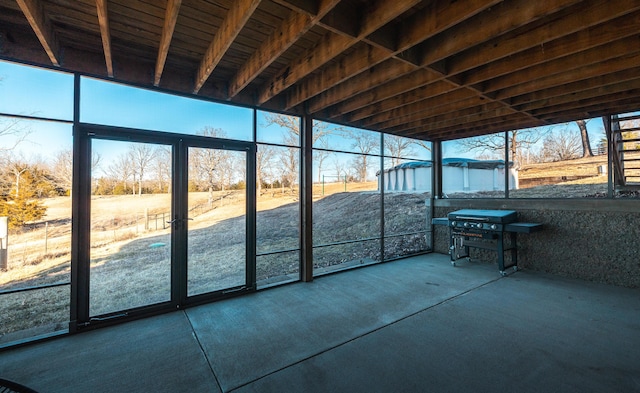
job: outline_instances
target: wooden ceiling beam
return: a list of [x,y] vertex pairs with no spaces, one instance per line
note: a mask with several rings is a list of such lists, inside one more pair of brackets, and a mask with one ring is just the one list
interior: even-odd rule
[[[426,10],[422,10],[407,21],[400,24],[397,29],[399,36],[398,43],[395,50],[379,49],[372,54],[365,48],[352,54],[330,68],[304,81],[293,88],[287,99],[287,107],[289,108],[318,95],[372,67],[394,57],[427,39],[477,14],[498,3],[498,0],[476,0],[465,2],[446,0],[431,2]],[[308,105],[309,110],[313,113],[335,104],[341,100],[339,96],[332,94],[336,98],[332,101],[321,98]]]
[[485,122],[470,127],[464,128],[455,127],[447,129],[429,130],[422,130],[416,129],[406,135],[410,137],[424,136],[427,140],[433,140],[446,141],[456,139],[486,135],[500,133],[507,131],[544,126],[545,122],[538,122],[529,118],[523,117],[515,117],[507,119],[495,119]]
[[418,116],[413,120],[394,127],[384,129],[393,132],[403,132],[417,128],[428,128],[432,129],[454,125],[463,125],[471,120],[478,121],[487,118],[491,118],[496,116],[498,110],[501,116],[509,115],[515,113],[497,102],[483,102],[479,99],[475,99],[475,105],[468,105],[462,108],[454,109],[448,106],[446,112],[438,111],[434,113]]
[[[622,0],[614,2],[606,0],[590,0],[566,9],[562,13],[562,17],[551,20],[534,29],[521,34],[497,38],[464,51],[448,59],[446,63],[448,75],[455,75],[479,67],[484,70],[490,68],[495,71],[493,64],[498,60],[517,54],[520,58],[524,50],[535,48],[535,53],[544,52],[549,57],[554,53],[570,53],[583,49],[585,45],[598,45],[596,41],[613,40],[613,32],[619,32],[620,26],[613,27],[605,23],[611,20],[630,13],[635,10],[640,9],[640,4],[635,0]],[[630,25],[629,17],[618,21],[626,25]],[[553,48],[562,46],[562,52]],[[471,73],[476,79],[477,70]],[[589,27],[600,25],[594,28]]]
[[640,11],[635,13],[615,19],[607,23],[595,26],[537,46],[513,56],[488,63],[463,74],[462,80],[465,85],[473,85],[527,68],[548,62],[622,39],[637,34],[637,27],[640,23]]
[[578,119],[585,119],[599,117],[605,115],[637,111],[640,106],[640,90],[633,90],[628,92],[623,96],[615,95],[613,99],[605,102],[595,102],[590,105],[584,106],[567,113],[561,112],[548,115],[545,119],[549,122],[554,124],[577,120]]
[[52,23],[44,11],[42,4],[37,0],[16,0],[18,5],[25,16],[52,64],[59,68],[61,64],[59,51],[60,49],[58,41],[53,29]]
[[154,86],[159,86],[171,42],[177,21],[182,0],[168,0],[166,8],[162,33],[160,41],[154,77]]
[[358,31],[358,36],[354,39],[333,33],[329,33],[314,47],[285,67],[262,88],[258,96],[258,104],[263,104],[289,87],[314,71],[379,28],[383,26],[418,3],[418,0],[398,0],[391,2],[384,0],[377,0],[365,11],[361,13],[362,17]]
[[496,99],[502,100],[569,83],[637,67],[640,60],[640,35],[636,40],[636,46],[634,51],[628,47],[631,41],[627,40],[606,46],[603,51],[597,48],[536,66],[487,82],[483,84],[482,91],[495,93]]
[[371,105],[396,96],[401,95],[416,88],[421,87],[438,80],[442,77],[431,70],[419,69],[411,73],[403,76],[373,89],[362,92],[350,98],[326,109],[323,114],[328,118],[333,118],[342,117],[348,113],[361,110],[362,114],[354,113],[353,119],[358,120],[372,115],[367,110]]
[[365,128],[370,127],[376,127],[389,128],[401,125],[403,123],[419,116],[423,116],[436,110],[439,112],[447,113],[445,108],[452,108],[451,111],[461,109],[466,107],[471,103],[476,105],[482,99],[475,95],[467,89],[461,88],[453,90],[451,86],[442,82],[440,91],[430,86],[422,87],[430,91],[424,98],[411,104],[403,105],[399,105],[396,109],[390,110],[380,109],[380,115],[370,117],[360,122],[361,126]]
[[196,75],[193,93],[197,94],[229,48],[258,6],[261,0],[237,0],[232,2],[231,7],[209,46],[201,62]]
[[616,85],[624,86],[627,81],[634,81],[640,77],[640,68],[632,68],[618,72],[595,77],[587,80],[583,80],[562,85],[511,98],[510,101],[513,108],[519,111],[528,111],[537,109],[567,100],[571,100],[586,91],[591,91],[597,89],[609,89]]
[[618,86],[585,92],[574,100],[566,100],[563,102],[559,102],[555,105],[550,105],[531,111],[534,116],[541,118],[546,118],[552,116],[556,116],[560,113],[568,113],[577,111],[581,111],[585,108],[596,106],[600,106],[605,103],[615,100],[632,100],[638,97],[638,91],[640,91],[640,82],[637,80],[623,83],[624,86]]
[[507,32],[530,23],[535,20],[545,17],[577,3],[582,0],[559,0],[551,2],[543,1],[515,0],[500,3],[463,24],[459,24],[447,30],[445,35],[438,35],[424,42],[421,46],[421,56],[420,65],[427,66],[447,58],[467,49],[504,34]]
[[287,18],[277,27],[263,43],[240,68],[229,84],[229,98],[234,97],[270,65],[283,53],[310,29],[322,18],[338,4],[341,0],[324,0],[319,3],[318,12],[312,16],[295,11],[291,11]]
[[[428,107],[427,101],[444,94],[460,90],[466,98],[472,95],[467,89],[460,89],[450,84],[443,81],[438,81],[431,84],[422,86],[375,103],[343,117],[350,122],[361,121],[360,124],[369,125],[377,124],[392,119],[423,110]],[[407,107],[406,111],[401,116],[399,112],[393,112],[405,107]]]
[[352,96],[359,93],[373,88],[377,86],[398,78],[409,73],[416,68],[412,66],[394,59],[390,59],[382,63],[361,73],[350,79],[348,83],[343,83],[325,92],[321,100],[310,100],[307,104],[306,110],[310,113],[315,113],[325,108],[328,102],[340,102],[345,97]]
[[114,74],[110,29],[107,5],[107,0],[96,0],[97,13],[101,36],[107,74],[109,77],[113,78]]

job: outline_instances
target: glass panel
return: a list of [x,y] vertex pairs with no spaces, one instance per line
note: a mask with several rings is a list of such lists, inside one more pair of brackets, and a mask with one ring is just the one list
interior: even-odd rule
[[171,161],[171,154],[167,146],[139,143],[99,140],[93,140],[91,219],[90,315],[99,315],[162,302],[170,300],[171,268],[171,227],[166,223],[171,217],[171,193],[168,189],[171,179],[167,166]]
[[[504,132],[477,137],[442,142],[443,156],[442,168],[443,190],[443,196],[449,198],[503,198],[505,194],[505,162],[504,157],[505,143]],[[515,169],[510,162],[508,170],[511,177],[515,175]]]
[[299,248],[300,215],[299,198],[299,172],[298,159],[300,152],[298,148],[293,148],[258,145],[256,161],[258,182],[257,193],[257,254]]
[[66,285],[61,287],[45,288],[23,292],[0,295],[0,345],[16,341],[56,332],[67,331],[68,327],[70,311],[69,301],[70,297],[70,287]]
[[65,73],[0,61],[0,98],[0,112],[28,116],[64,120],[73,120],[73,96],[74,90],[73,75]]
[[319,167],[320,161],[316,156],[314,162],[314,175],[320,177],[320,182],[315,183],[313,193],[314,197],[313,208],[314,219],[313,226],[313,245],[322,245],[351,240],[380,237],[380,195],[375,175],[376,168],[379,167],[379,157],[331,152],[323,160],[323,167]]
[[414,139],[388,134],[384,134],[384,155],[388,157],[430,161],[432,156],[432,146],[431,142]]
[[[71,200],[70,196],[72,157],[72,130],[69,124],[44,121],[34,121],[0,116],[0,222],[0,291],[14,290],[56,284],[70,283],[71,219]],[[61,329],[49,323],[68,321],[69,297],[69,288],[65,286],[57,289],[41,289],[20,293],[0,295],[0,335],[13,333],[0,341],[28,337]]]
[[301,121],[300,117],[261,111],[257,111],[257,128],[256,133],[258,142],[291,146],[300,146],[300,131]]
[[220,135],[225,138],[250,141],[253,137],[253,111],[250,109],[172,95],[118,84],[90,78],[83,77],[81,85],[81,121],[91,123],[161,131],[175,132],[189,134],[197,134],[209,129],[220,130]]
[[246,153],[215,149],[190,147],[188,151],[189,162],[188,223],[188,238],[187,242],[188,258],[187,266],[188,276],[188,292],[189,296],[245,285],[246,281]]
[[361,266],[376,263],[381,261],[380,250],[380,240],[369,240],[365,241],[322,247],[314,247],[313,251],[314,271],[314,276],[320,275],[343,269]]
[[316,121],[314,125],[313,146],[314,148],[356,153],[363,154],[380,154],[381,150],[380,145],[380,133],[371,131],[348,127],[340,126],[328,122]]
[[299,271],[300,259],[299,250],[288,252],[257,256],[257,280],[258,288],[274,284],[299,280]]
[[420,233],[408,235],[400,236],[385,237],[385,252],[384,259],[390,259],[397,258],[414,254],[421,252],[428,251],[430,242],[431,232],[426,232],[424,233]]
[[604,125],[601,118],[565,123],[547,127],[519,130],[509,132],[510,142],[510,155],[515,164],[515,173],[510,179],[510,198],[562,198],[585,197],[602,197],[607,195],[608,179],[606,175],[608,161]]

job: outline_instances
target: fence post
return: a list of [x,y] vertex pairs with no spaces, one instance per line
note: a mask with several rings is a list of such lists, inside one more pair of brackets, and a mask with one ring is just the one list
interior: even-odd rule
[[48,250],[48,222],[49,221],[45,222],[45,236],[44,240],[45,244],[44,251],[45,255],[47,254]]
[[0,217],[0,271],[4,271],[8,270],[8,217]]
[[145,224],[144,228],[146,232],[147,231],[149,230],[149,209],[147,208],[145,208]]

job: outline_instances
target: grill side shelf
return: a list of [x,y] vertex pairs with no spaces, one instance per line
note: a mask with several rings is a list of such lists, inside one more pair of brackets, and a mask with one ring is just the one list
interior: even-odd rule
[[506,232],[529,233],[537,232],[543,230],[543,224],[537,223],[515,222],[517,223],[506,224],[504,230]]

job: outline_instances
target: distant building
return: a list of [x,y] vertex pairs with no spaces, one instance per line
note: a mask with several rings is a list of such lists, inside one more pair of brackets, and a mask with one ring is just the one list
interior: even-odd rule
[[[505,162],[501,160],[479,160],[464,158],[444,158],[442,172],[443,180],[443,191],[447,193],[458,192],[499,191],[505,189]],[[384,171],[384,180],[385,192],[431,191],[433,161],[417,161],[400,164]],[[518,172],[510,161],[509,166],[509,189],[518,189]],[[380,175],[378,171],[378,189],[380,189]]]

